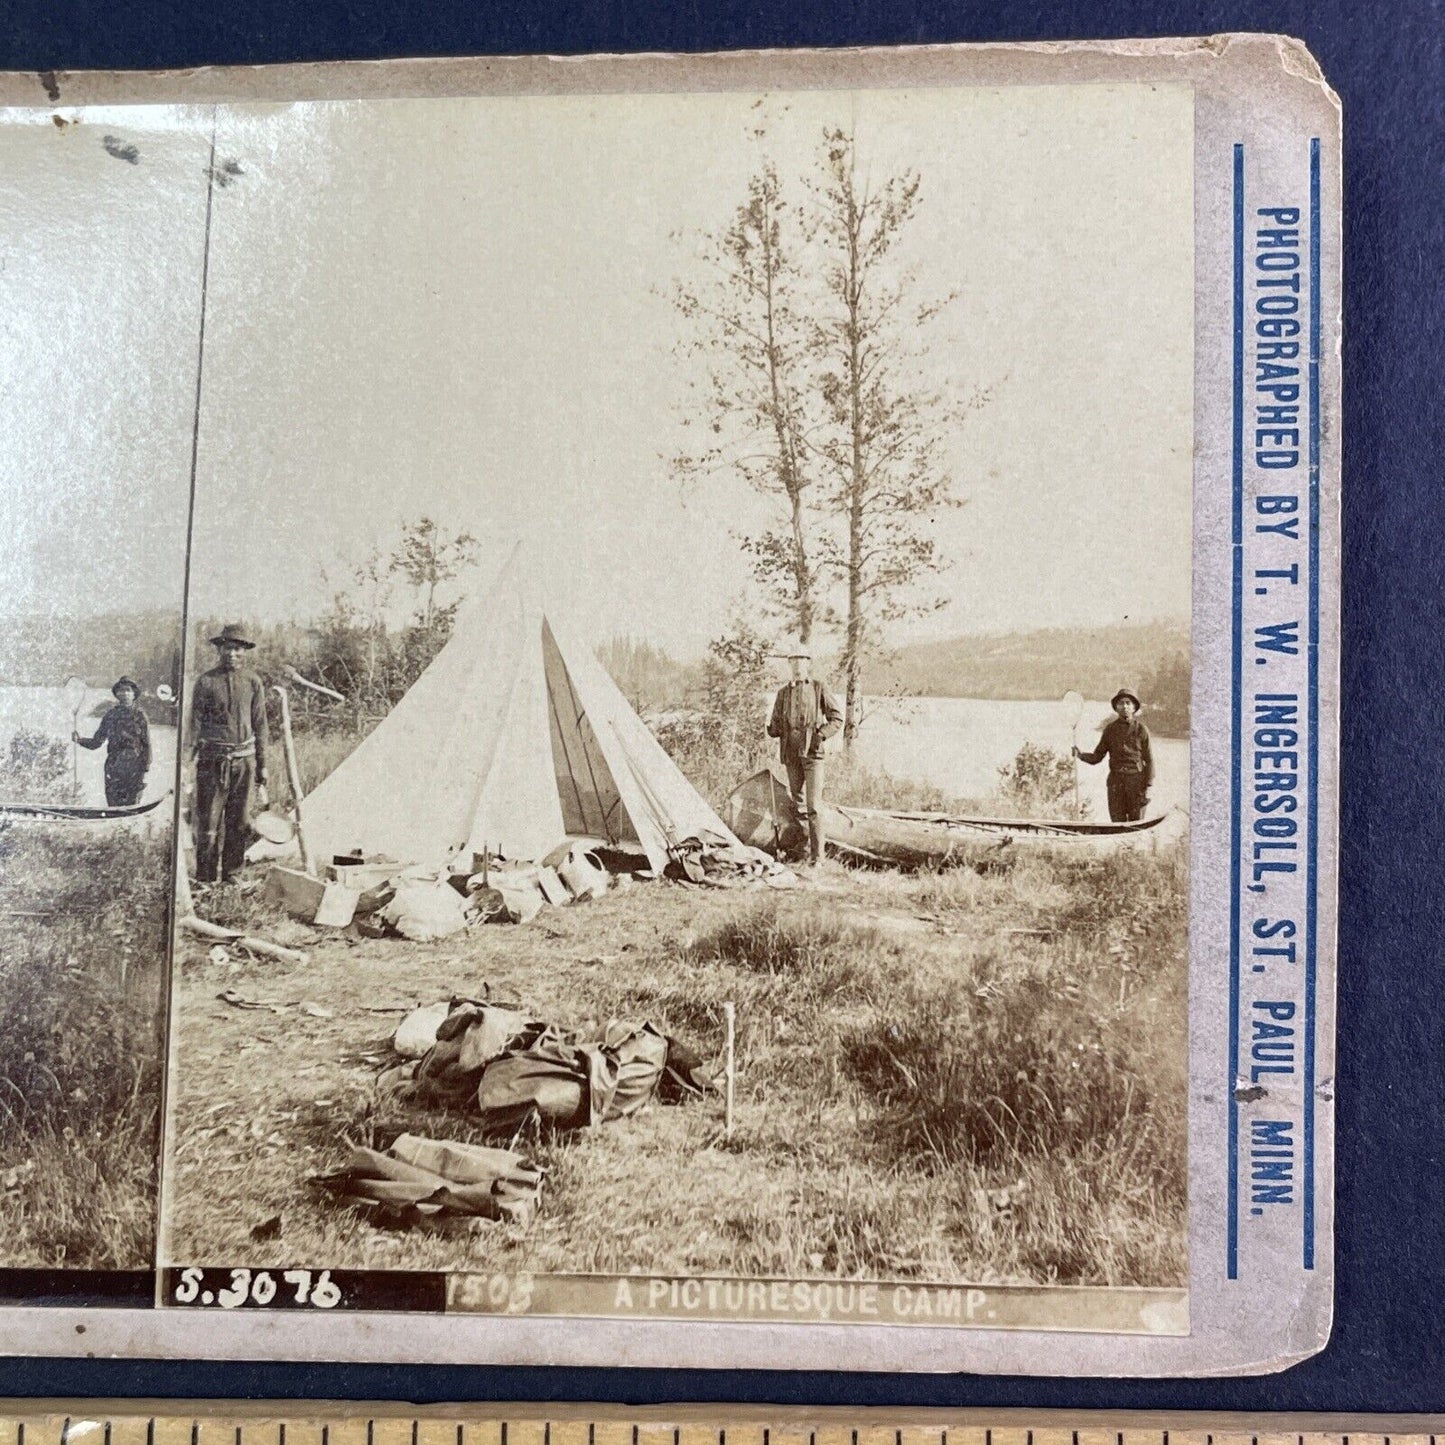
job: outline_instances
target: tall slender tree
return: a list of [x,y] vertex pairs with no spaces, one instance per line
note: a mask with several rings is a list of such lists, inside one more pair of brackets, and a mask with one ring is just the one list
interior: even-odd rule
[[747,196],[720,237],[703,240],[703,284],[678,283],[672,296],[678,312],[693,325],[680,350],[704,361],[702,381],[690,383],[700,395],[707,441],[672,457],[672,472],[686,484],[733,472],[741,475],[756,491],[778,503],[777,521],[740,539],[775,614],[783,616],[805,642],[810,640],[819,617],[820,570],[808,501],[813,475],[806,442],[807,328],[799,309],[801,280],[795,252],[799,216],[786,202],[775,166],[766,162],[749,181]]
[[925,355],[931,324],[955,296],[919,299],[915,269],[897,264],[896,248],[918,213],[921,177],[915,172],[898,173],[877,182],[860,171],[856,140],[849,131],[826,129],[818,171],[812,181],[808,233],[824,295],[813,315],[809,345],[826,422],[809,442],[825,473],[827,505],[839,521],[842,540],[834,565],[846,597],[841,665],[846,679],[844,740],[851,744],[861,722],[863,664],[879,643],[882,624],[943,605],[921,585],[945,565],[931,528],[940,510],[958,504],[946,449],[965,409],[945,388],[929,383]]

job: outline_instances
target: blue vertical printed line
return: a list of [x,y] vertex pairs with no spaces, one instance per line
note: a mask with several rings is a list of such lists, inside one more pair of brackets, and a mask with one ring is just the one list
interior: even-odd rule
[[1320,444],[1321,279],[1320,274],[1320,139],[1310,139],[1309,182],[1309,297],[1310,315],[1308,381],[1309,394],[1308,525],[1307,777],[1306,895],[1303,1160],[1303,1268],[1313,1270],[1315,1257],[1315,1076],[1318,814],[1319,648]]
[[1243,430],[1244,337],[1244,145],[1235,144],[1233,160],[1233,285],[1232,590],[1230,876],[1228,1140],[1226,1243],[1228,1280],[1238,1278],[1238,1104],[1234,1093],[1239,1073],[1241,866],[1242,637],[1244,502]]

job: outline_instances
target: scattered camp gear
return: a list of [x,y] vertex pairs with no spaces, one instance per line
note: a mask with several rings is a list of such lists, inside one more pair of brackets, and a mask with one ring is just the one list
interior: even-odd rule
[[525,924],[535,918],[547,902],[536,884],[527,884],[519,887],[501,887],[499,891],[507,920],[512,923]]
[[674,861],[670,873],[686,882],[715,887],[755,886],[759,884],[774,886],[791,886],[797,879],[793,873],[757,848],[738,842],[729,835],[725,837],[705,834],[682,840],[673,850]]
[[666,1102],[703,1093],[711,1086],[697,1053],[667,1036],[650,1023],[611,1019],[592,1035],[582,1036],[532,1017],[520,1010],[462,1001],[437,1029],[437,1041],[416,1067],[413,1089],[421,1103],[473,1109],[483,1129],[494,1135],[510,1135],[530,1120],[561,1129],[593,1125],[638,1111],[656,1095]]
[[261,839],[269,843],[279,845],[291,842],[295,836],[295,825],[288,819],[271,811],[263,811],[256,814],[252,820],[252,828]]
[[308,797],[306,827],[318,857],[360,848],[438,869],[456,856],[489,853],[513,860],[541,861],[569,835],[632,848],[660,873],[668,863],[669,840],[706,831],[727,836],[727,828],[674,764],[587,647],[574,645],[530,592],[529,573],[515,551],[490,590],[459,613],[451,639],[388,716]]
[[353,920],[361,895],[360,891],[341,883],[318,879],[308,873],[276,865],[268,873],[263,891],[265,901],[281,908],[293,916],[324,927],[344,928]]
[[379,912],[380,919],[402,936],[415,941],[426,941],[446,937],[467,927],[467,904],[460,894],[448,886],[404,880],[398,886],[395,895]]
[[418,1063],[415,1079],[418,1094],[426,1101],[465,1107],[472,1102],[482,1071],[510,1048],[526,1048],[547,1031],[547,1025],[519,1010],[468,1000],[452,1000],[446,1018],[437,1026],[435,1042]]
[[580,899],[597,897],[606,891],[609,876],[595,853],[588,850],[580,843],[572,843],[563,850],[555,850],[546,861],[552,866],[573,897]]
[[636,1112],[652,1098],[667,1060],[667,1039],[649,1023],[631,1024],[612,1019],[595,1040],[575,1045],[558,1030],[550,1029],[524,1049],[509,1050],[484,1067],[477,1088],[476,1104],[481,1127],[489,1133],[509,1135],[533,1117],[560,1130],[597,1124]]
[[435,1045],[438,1030],[453,1009],[449,1000],[430,1005],[420,1006],[407,1014],[393,1036],[392,1045],[395,1052],[404,1059],[420,1059]]
[[385,1154],[355,1146],[344,1171],[312,1181],[319,1187],[349,1203],[404,1222],[418,1223],[446,1215],[478,1218],[527,1226],[535,1216],[543,1175],[536,1165],[515,1151],[402,1134]]
[[256,644],[246,636],[247,630],[243,625],[235,623],[229,623],[224,625],[220,633],[208,639],[211,644],[217,646],[228,643],[236,645],[248,650],[254,649]]
[[[1082,851],[1108,851],[1134,843],[1142,833],[1163,838],[1164,832],[1153,834],[1173,813],[1130,823],[1087,822],[1069,819],[1035,819],[964,816],[846,807],[824,803],[828,848],[846,858],[905,867],[919,867],[968,857],[971,847],[1051,845]],[[762,849],[771,845],[777,823],[772,801],[778,792],[786,793],[768,768],[743,781],[730,795],[725,810],[735,834]]]

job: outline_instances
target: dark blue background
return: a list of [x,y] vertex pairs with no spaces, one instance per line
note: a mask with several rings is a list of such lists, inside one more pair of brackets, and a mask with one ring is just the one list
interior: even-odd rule
[[1338,1130],[1337,1325],[1328,1351],[1285,1375],[1238,1381],[1129,1383],[868,1375],[205,1365],[6,1361],[0,1385],[15,1395],[224,1396],[652,1402],[717,1400],[871,1404],[1229,1409],[1439,1410],[1445,1407],[1445,1206],[1442,1202],[1442,1098],[1445,1094],[1445,898],[1438,779],[1445,761],[1442,659],[1442,410],[1445,106],[1445,16],[1438,0],[1403,3],[945,3],[941,0],[606,0],[564,5],[427,4],[425,0],[190,0],[0,0],[0,68],[17,70],[160,67],[436,54],[664,50],[1283,31],[1305,39],[1343,100],[1345,115],[1345,700]]

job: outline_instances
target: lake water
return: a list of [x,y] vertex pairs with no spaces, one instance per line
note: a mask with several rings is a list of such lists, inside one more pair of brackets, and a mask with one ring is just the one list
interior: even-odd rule
[[[1064,753],[1072,742],[1071,714],[1062,702],[948,698],[868,699],[869,711],[857,741],[857,754],[863,765],[892,775],[927,783],[960,798],[982,798],[997,790],[999,769],[1011,762],[1026,741]],[[63,688],[0,687],[0,770],[14,732],[23,726],[68,741],[73,721]],[[1156,777],[1148,812],[1155,815],[1174,805],[1189,807],[1189,748],[1186,740],[1154,737]],[[162,795],[174,785],[176,729],[152,724],[153,759],[143,798],[145,802]],[[103,750],[77,749],[82,803],[103,805]],[[1079,765],[1080,797],[1091,802],[1090,817],[1107,820],[1106,766]],[[1086,750],[1095,746],[1100,728],[1114,714],[1105,700],[1086,701],[1078,730],[1079,745]],[[91,689],[81,710],[80,731],[93,735],[101,708],[114,701],[106,690]],[[0,774],[0,800],[5,796]]]
[[[958,798],[982,798],[997,790],[1000,768],[1010,763],[1024,743],[1034,743],[1064,754],[1074,740],[1071,712],[1063,702],[952,698],[867,699],[868,712],[855,746],[860,761],[870,768],[933,785]],[[1160,814],[1175,805],[1189,808],[1189,747],[1186,739],[1152,737],[1156,774],[1147,814]],[[1094,766],[1079,764],[1080,797],[1091,802],[1089,817],[1107,821],[1106,763]],[[1101,727],[1114,715],[1107,701],[1086,701],[1077,731],[1078,745],[1086,752],[1095,748]]]
[[[65,742],[68,755],[71,751],[69,740],[74,723],[71,706],[62,687],[0,687],[0,801],[6,796],[4,772],[12,736],[23,727]],[[176,728],[151,723],[152,760],[141,801],[151,801],[173,789],[176,757]],[[105,750],[73,749],[78,754],[79,802],[88,806],[105,804],[103,773]],[[78,731],[84,736],[92,736],[99,722],[99,710],[115,701],[106,689],[89,689],[80,710]],[[157,813],[169,817],[164,808]]]

